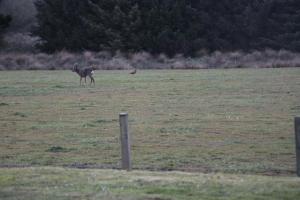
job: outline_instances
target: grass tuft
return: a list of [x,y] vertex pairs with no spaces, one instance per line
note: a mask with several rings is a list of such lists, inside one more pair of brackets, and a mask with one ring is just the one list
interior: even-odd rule
[[45,151],[50,152],[55,152],[53,153],[62,152],[68,152],[69,150],[60,146],[55,146],[51,147]]
[[24,113],[20,112],[15,112],[14,115],[15,116],[23,117],[24,118],[28,116]]

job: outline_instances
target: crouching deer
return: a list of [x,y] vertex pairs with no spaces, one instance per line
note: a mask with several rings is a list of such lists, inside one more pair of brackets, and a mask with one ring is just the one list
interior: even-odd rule
[[89,67],[81,68],[78,67],[78,64],[75,64],[73,67],[72,71],[77,73],[80,77],[80,85],[81,87],[81,82],[83,77],[85,79],[85,83],[86,83],[86,77],[88,76],[90,79],[91,80],[90,85],[93,83],[95,86],[95,81],[93,77],[94,71],[93,67]]

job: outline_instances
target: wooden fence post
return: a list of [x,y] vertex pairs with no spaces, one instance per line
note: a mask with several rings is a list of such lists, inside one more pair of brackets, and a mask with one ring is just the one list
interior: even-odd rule
[[296,150],[296,168],[297,176],[300,177],[300,117],[295,117],[295,134]]
[[121,141],[121,145],[122,163],[122,169],[130,171],[131,169],[131,160],[130,141],[130,134],[128,128],[128,114],[126,113],[120,113],[119,115],[120,127],[120,131],[121,137],[120,135]]

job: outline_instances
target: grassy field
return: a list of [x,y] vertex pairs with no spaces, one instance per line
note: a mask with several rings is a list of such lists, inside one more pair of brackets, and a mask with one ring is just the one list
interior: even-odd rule
[[[134,169],[147,170],[180,170],[192,172],[216,172],[279,175],[291,175],[295,173],[294,116],[300,115],[300,68],[288,68],[284,69],[247,69],[180,71],[140,71],[133,76],[124,71],[97,71],[95,75],[96,87],[80,87],[78,76],[70,71],[0,71],[0,166],[5,167],[32,166],[55,166],[91,168],[119,168],[120,156],[118,113],[125,111],[129,113],[130,123],[130,130],[132,134],[132,159]],[[23,172],[11,169],[14,174]]]
[[295,200],[299,198],[300,194],[300,182],[299,178],[293,177],[276,177],[249,175],[210,174],[173,172],[160,172],[136,171],[128,173],[123,171],[91,169],[68,169],[48,167],[47,168],[5,169],[1,169],[0,178],[0,199],[4,200],[21,199],[45,199],[49,200],[72,199],[76,199],[80,200],[85,199],[126,200],[180,200],[184,199],[195,200],[203,199],[208,200],[241,200],[239,199],[248,200],[252,199],[259,200]]

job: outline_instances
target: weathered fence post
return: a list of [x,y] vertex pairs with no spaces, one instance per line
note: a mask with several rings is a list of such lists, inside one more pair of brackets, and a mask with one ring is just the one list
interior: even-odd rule
[[296,149],[296,168],[297,176],[300,177],[300,117],[295,117],[295,133]]
[[120,113],[119,115],[120,127],[120,131],[121,137],[120,135],[121,141],[121,145],[122,163],[122,169],[130,171],[131,169],[131,161],[130,142],[130,134],[128,128],[128,114],[126,113]]

